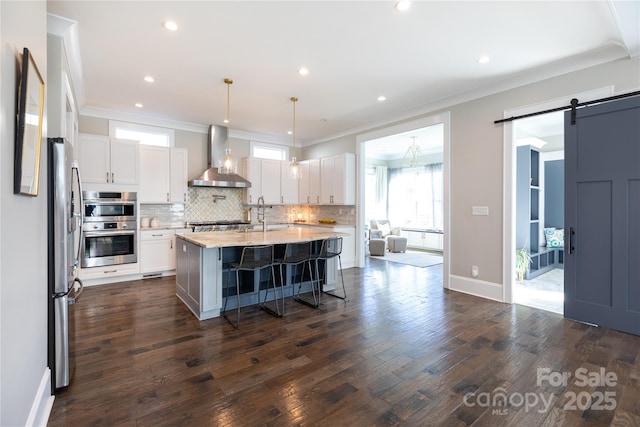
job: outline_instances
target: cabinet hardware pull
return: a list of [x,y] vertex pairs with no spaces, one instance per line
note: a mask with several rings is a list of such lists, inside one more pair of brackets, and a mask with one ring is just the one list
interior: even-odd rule
[[281,203],[285,202],[284,201],[283,196],[281,196]]
[[173,249],[173,240],[171,240],[170,243],[170,249]]
[[109,270],[102,272],[105,274],[111,273],[115,273],[118,271],[116,270]]
[[114,174],[112,171],[111,176],[111,181],[112,183],[116,182],[114,180]]
[[310,196],[307,196],[307,204],[311,203],[310,202]]
[[167,201],[168,203],[170,199],[169,198],[169,194],[167,191]]
[[319,204],[319,197],[320,197],[318,194],[316,202],[317,203]]
[[106,172],[106,182],[109,183],[109,172]]
[[164,235],[162,234],[152,234],[152,237],[161,237]]
[[186,193],[183,193],[183,199],[186,204],[187,199],[186,201],[187,197],[186,199]]

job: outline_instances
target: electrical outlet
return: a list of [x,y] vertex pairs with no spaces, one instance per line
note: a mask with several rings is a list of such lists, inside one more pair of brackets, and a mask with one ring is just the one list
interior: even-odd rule
[[472,277],[477,277],[479,273],[479,269],[478,266],[472,266]]

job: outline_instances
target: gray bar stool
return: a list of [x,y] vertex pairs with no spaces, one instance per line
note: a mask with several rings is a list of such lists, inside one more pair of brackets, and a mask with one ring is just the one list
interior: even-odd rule
[[[285,280],[282,269],[289,265],[293,267],[292,272],[292,289],[295,289],[295,283],[293,283],[293,278],[295,278],[296,267],[302,264],[302,273],[300,277],[300,283],[298,287],[298,294],[300,291],[300,287],[302,287],[302,280],[304,276],[304,268],[306,263],[309,263],[309,271],[313,280],[313,275],[311,273],[311,242],[301,242],[297,243],[286,243],[282,257],[283,258],[276,259],[276,264],[280,264],[280,281],[284,287]],[[297,294],[294,299],[298,300]],[[314,299],[315,297],[315,290],[314,292]],[[313,281],[312,282],[312,289],[313,287]]]
[[[264,245],[260,246],[249,246],[243,248],[240,262],[229,263],[229,273],[227,279],[226,296],[223,311],[224,318],[234,327],[238,328],[240,317],[240,284],[239,271],[254,271],[261,270],[269,267],[271,272],[269,282],[273,283],[274,293],[276,288],[275,279],[275,275],[273,267],[274,263],[274,250],[273,245]],[[232,270],[236,271],[236,288],[237,318],[235,323],[227,316],[226,311],[227,304],[229,297],[229,282]],[[278,306],[276,294],[276,309]],[[269,288],[267,284],[267,294]],[[283,305],[284,303],[284,295],[283,297]]]
[[[343,300],[347,300],[346,290],[345,288],[340,255],[342,251],[343,237],[330,237],[324,240],[323,240],[320,252],[314,259],[315,261],[316,277],[321,291],[326,294]],[[319,260],[328,260],[335,257],[338,258],[343,291],[343,295],[338,295],[332,292],[323,291],[323,285],[320,287],[319,265]]]

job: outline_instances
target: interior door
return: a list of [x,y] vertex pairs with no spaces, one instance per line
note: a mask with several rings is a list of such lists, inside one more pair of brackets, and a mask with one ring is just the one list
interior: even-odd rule
[[633,334],[640,335],[640,96],[597,105],[577,110],[575,125],[571,125],[571,111],[565,112],[565,291],[564,314],[569,318]]

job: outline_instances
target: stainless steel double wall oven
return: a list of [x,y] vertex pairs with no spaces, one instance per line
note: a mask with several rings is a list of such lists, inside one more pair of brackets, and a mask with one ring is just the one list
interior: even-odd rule
[[83,229],[81,266],[85,268],[133,263],[137,262],[137,194],[133,192],[110,192],[84,191],[83,195],[84,203],[84,220]]

